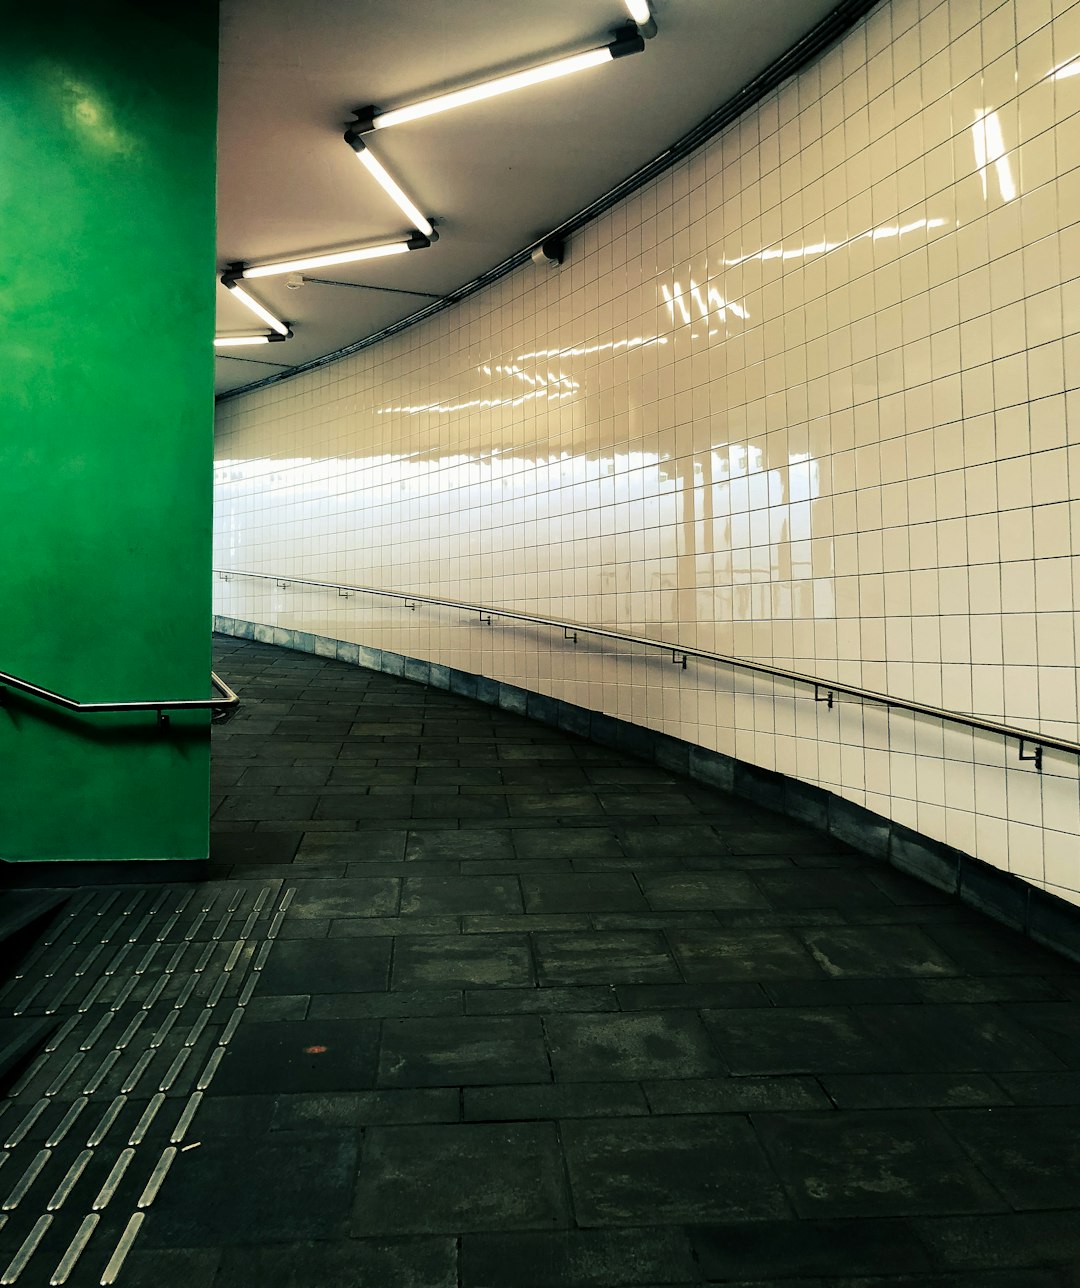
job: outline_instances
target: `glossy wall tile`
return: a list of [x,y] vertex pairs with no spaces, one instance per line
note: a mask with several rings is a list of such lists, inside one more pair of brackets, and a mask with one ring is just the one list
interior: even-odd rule
[[[1080,5],[1057,0],[897,0],[876,9],[825,56],[695,154],[573,237],[560,270],[527,266],[433,320],[331,366],[219,404],[215,567],[403,590],[591,623],[749,658],[1077,739],[1077,607],[1080,585]],[[816,783],[1080,902],[1080,794],[1076,756],[1048,751],[1040,775],[1000,738],[870,706],[815,703],[812,691],[702,663],[681,670],[662,655],[565,640],[561,630],[483,623],[473,615],[234,577],[215,581],[215,612],[393,650],[553,694]]]

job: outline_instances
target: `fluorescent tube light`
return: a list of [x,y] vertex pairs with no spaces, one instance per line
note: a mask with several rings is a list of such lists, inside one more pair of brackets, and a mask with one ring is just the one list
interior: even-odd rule
[[632,23],[616,32],[614,42],[600,47],[481,83],[400,108],[383,111],[371,107],[357,110],[356,130],[362,133],[412,121],[543,82],[555,79],[641,51],[644,47],[644,38]]
[[289,327],[246,291],[238,285],[235,278],[225,274],[221,279],[222,283],[240,303],[246,307],[274,331],[283,336],[289,335]]
[[425,236],[430,238],[434,230],[432,225],[405,193],[381,163],[367,148],[359,136],[354,131],[350,130],[345,133],[345,139],[353,149],[358,159],[376,181],[404,214],[412,226]]
[[215,337],[214,342],[215,347],[249,346],[270,343],[270,337],[263,335],[240,335],[234,336]]
[[648,0],[624,0],[627,11],[634,22],[641,27],[651,21],[652,16]]
[[319,254],[257,266],[243,267],[237,275],[247,279],[283,275],[306,270],[367,260],[402,254],[429,244],[429,239],[425,237],[398,240],[394,242],[337,252]]

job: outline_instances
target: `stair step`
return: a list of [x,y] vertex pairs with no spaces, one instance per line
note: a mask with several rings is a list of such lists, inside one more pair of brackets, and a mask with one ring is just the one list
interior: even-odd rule
[[29,952],[48,924],[70,897],[70,892],[31,890],[7,890],[0,892],[0,985],[9,978],[22,958]]
[[38,922],[42,922],[67,902],[70,894],[51,891],[29,890],[9,890],[0,892],[0,947],[15,937],[22,931]]
[[58,1026],[59,1020],[55,1017],[23,1017],[0,1018],[0,1094],[6,1091],[22,1068],[27,1064]]

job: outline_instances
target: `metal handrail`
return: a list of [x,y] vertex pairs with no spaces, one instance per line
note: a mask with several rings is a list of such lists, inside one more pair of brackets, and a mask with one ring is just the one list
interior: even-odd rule
[[[1041,772],[1043,748],[1049,748],[1080,755],[1080,742],[1061,738],[952,710],[897,697],[761,662],[589,625],[525,613],[515,610],[379,588],[236,570],[213,569],[223,581],[233,576],[273,581],[283,589],[290,585],[335,589],[340,593],[357,593],[401,600],[410,608],[422,603],[478,614],[481,621],[488,625],[496,617],[564,630],[564,638],[575,641],[579,634],[614,640],[655,649],[672,654],[673,662],[685,669],[688,658],[699,659],[803,685],[815,689],[815,699],[832,708],[835,695],[842,695],[894,709],[910,711],[1018,741],[1021,760],[1030,761]],[[1030,746],[1033,754],[1025,756],[1025,748]]]
[[157,711],[159,724],[168,724],[170,711],[210,709],[216,719],[239,706],[240,698],[216,673],[211,672],[211,684],[225,696],[221,698],[106,702],[81,702],[37,685],[5,672],[0,672],[0,706],[3,705],[3,690],[10,688],[67,710],[83,713]]

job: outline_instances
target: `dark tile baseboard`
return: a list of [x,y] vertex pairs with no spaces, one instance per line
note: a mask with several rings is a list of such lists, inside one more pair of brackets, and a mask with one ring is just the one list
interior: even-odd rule
[[991,918],[1072,959],[1080,961],[1080,908],[962,851],[928,837],[820,787],[630,722],[492,679],[387,651],[299,631],[214,615],[215,632],[333,658],[422,683],[513,712],[651,762],[704,784],[738,795],[827,832],[862,853],[872,856],[959,898]]

